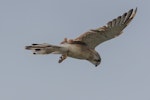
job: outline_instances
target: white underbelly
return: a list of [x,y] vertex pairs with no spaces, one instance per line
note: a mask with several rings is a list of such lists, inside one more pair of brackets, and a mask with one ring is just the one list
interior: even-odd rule
[[68,47],[68,56],[71,57],[79,59],[88,59],[89,57],[89,50],[86,46],[82,45],[84,46],[77,44],[69,44],[65,45]]

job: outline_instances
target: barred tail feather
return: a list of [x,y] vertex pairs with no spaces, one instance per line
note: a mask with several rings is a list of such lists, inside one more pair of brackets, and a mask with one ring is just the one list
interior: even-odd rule
[[59,49],[63,48],[61,46],[57,46],[49,44],[43,43],[45,44],[33,44],[29,46],[26,46],[25,48],[26,50],[30,50],[34,53],[32,54],[46,54],[55,53],[53,52],[62,53],[60,52],[61,50]]

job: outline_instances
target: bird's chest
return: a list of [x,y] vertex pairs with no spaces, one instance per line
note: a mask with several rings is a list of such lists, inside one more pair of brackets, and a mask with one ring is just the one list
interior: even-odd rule
[[68,56],[75,58],[82,59],[88,59],[90,55],[90,51],[88,47],[83,45],[76,44],[72,44],[67,48],[69,48],[68,51]]

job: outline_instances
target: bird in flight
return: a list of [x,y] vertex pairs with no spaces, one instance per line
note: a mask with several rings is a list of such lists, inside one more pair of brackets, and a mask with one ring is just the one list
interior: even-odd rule
[[134,17],[137,11],[137,7],[136,9],[132,9],[120,16],[116,18],[111,21],[110,21],[104,26],[94,29],[88,31],[82,34],[78,37],[74,39],[69,39],[65,38],[60,44],[61,45],[54,45],[45,43],[41,44],[33,44],[29,46],[25,46],[25,49],[33,51],[33,54],[54,54],[61,54],[60,58],[58,62],[59,63],[60,63],[66,59],[68,57],[70,57],[78,59],[86,60],[90,62],[96,66],[97,66],[100,64],[101,60],[101,58],[98,52],[95,50],[96,46],[97,46],[105,41],[109,40],[118,36],[122,33],[124,28],[129,24]]

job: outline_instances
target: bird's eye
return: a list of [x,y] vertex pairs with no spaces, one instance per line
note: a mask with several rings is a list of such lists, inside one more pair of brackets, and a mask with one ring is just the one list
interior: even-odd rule
[[98,59],[96,59],[93,61],[100,62],[100,59],[96,60]]
[[100,62],[100,58],[99,60],[96,61]]

